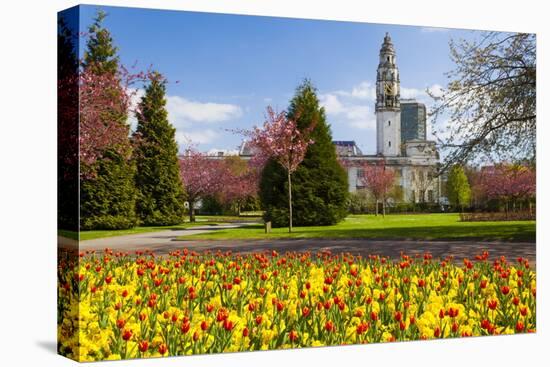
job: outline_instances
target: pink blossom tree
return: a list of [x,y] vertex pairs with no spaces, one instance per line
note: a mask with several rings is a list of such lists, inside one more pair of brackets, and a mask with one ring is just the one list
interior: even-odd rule
[[484,193],[487,198],[492,199],[502,200],[505,205],[506,211],[508,211],[510,202],[514,205],[519,200],[530,200],[536,195],[536,173],[534,169],[523,165],[513,164],[503,164],[485,167],[481,170],[477,184],[479,190]]
[[365,163],[361,165],[364,174],[359,179],[361,184],[369,190],[374,198],[376,203],[375,215],[378,215],[378,205],[381,200],[383,208],[383,216],[385,217],[386,200],[394,185],[395,177],[395,173],[392,169],[387,167],[384,160],[382,160],[376,163]]
[[184,155],[180,156],[180,172],[189,205],[189,214],[190,222],[195,222],[194,207],[197,201],[209,195],[213,195],[221,191],[226,185],[230,173],[221,160],[214,159],[206,154],[198,151],[192,148],[188,148]]
[[313,144],[313,141],[307,136],[313,126],[301,132],[295,120],[288,118],[286,111],[276,112],[268,105],[266,120],[262,128],[256,127],[250,131],[242,131],[241,133],[250,138],[250,144],[256,152],[255,158],[256,162],[266,163],[268,159],[272,159],[279,163],[287,172],[288,190],[289,224],[289,233],[292,233],[292,175],[296,170],[304,158],[309,145]]
[[127,119],[129,113],[134,113],[132,104],[132,100],[138,91],[132,85],[152,78],[152,74],[147,72],[132,73],[122,66],[114,73],[95,73],[92,68],[82,68],[78,76],[78,82],[80,93],[79,104],[80,128],[79,143],[79,157],[81,165],[81,175],[86,176],[92,173],[88,171],[107,149],[114,151],[127,159],[131,159],[131,150],[129,144],[129,135],[130,129]]
[[247,199],[254,197],[257,195],[259,187],[259,174],[260,172],[257,166],[250,162],[243,162],[245,167],[234,167],[236,166],[232,161],[225,161],[229,175],[221,192],[221,200],[226,203],[230,204],[231,203],[236,204],[238,214],[240,215],[240,211],[243,204]]

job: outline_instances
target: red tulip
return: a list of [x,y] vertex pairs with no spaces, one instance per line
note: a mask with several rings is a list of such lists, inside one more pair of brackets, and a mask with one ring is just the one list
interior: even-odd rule
[[230,331],[232,330],[234,326],[233,322],[227,319],[225,319],[223,323],[223,326],[226,331]]
[[298,338],[298,334],[295,330],[291,330],[289,333],[289,339],[291,342],[295,342]]
[[369,326],[369,324],[365,322],[361,322],[363,323],[358,324],[356,328],[356,331],[359,335],[367,331]]
[[123,340],[127,341],[130,340],[133,334],[131,330],[127,329],[126,328],[123,332],[122,336]]
[[521,332],[524,331],[525,326],[524,326],[523,322],[519,321],[516,324],[516,330],[517,332]]
[[164,344],[160,344],[158,348],[158,352],[162,355],[164,355],[168,350],[167,345],[163,343]]
[[146,352],[147,351],[149,346],[148,341],[144,341],[146,340],[139,342],[138,347],[139,351],[142,353]]
[[190,322],[187,320],[186,320],[182,322],[181,329],[182,333],[186,334],[189,331],[190,327]]

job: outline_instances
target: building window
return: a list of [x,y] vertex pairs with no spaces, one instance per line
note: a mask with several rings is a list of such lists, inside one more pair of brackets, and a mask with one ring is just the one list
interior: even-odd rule
[[391,147],[391,141],[388,141],[388,146]]
[[434,200],[433,194],[433,190],[428,190],[428,200],[429,202],[433,202]]
[[391,126],[391,121],[388,121],[388,126]]
[[390,61],[390,57],[388,55],[387,59],[388,63]]

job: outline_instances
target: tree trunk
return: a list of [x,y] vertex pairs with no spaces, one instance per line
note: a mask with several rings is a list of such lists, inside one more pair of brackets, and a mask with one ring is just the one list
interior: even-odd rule
[[379,215],[378,214],[378,206],[379,202],[377,198],[376,200],[375,209],[375,216]]
[[189,204],[189,218],[191,223],[194,223],[195,221],[194,205],[194,201],[189,200],[188,202]]
[[508,219],[509,205],[508,200],[506,200],[505,203],[505,218]]
[[382,206],[383,212],[382,210],[383,216],[385,219],[386,209],[386,201],[384,198],[382,202]]
[[291,174],[289,170],[288,172],[288,184],[289,204],[289,233],[293,232],[292,231],[292,193],[291,178]]

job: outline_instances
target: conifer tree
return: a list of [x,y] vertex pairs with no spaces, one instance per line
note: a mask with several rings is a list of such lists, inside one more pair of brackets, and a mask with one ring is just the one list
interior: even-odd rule
[[84,61],[83,63],[85,68],[91,68],[93,72],[98,74],[107,73],[116,73],[119,66],[119,58],[117,54],[118,48],[113,45],[113,40],[109,31],[109,30],[103,27],[103,22],[107,15],[104,11],[99,10],[92,24],[88,28],[88,32],[90,36],[87,42],[87,46],[84,55]]
[[[81,155],[80,216],[80,229],[118,229],[131,228],[137,224],[137,219],[135,211],[136,193],[134,182],[135,166],[131,158],[132,154],[132,148],[129,136],[129,126],[127,122],[127,108],[112,108],[108,105],[100,104],[95,112],[99,116],[107,132],[121,134],[116,145],[106,147],[95,162],[90,166],[84,163]],[[84,71],[96,76],[98,80],[105,81],[106,74],[115,85],[111,87],[102,89],[103,96],[96,96],[103,101],[107,95],[112,102],[112,106],[125,106],[126,102],[116,103],[118,99],[127,100],[126,90],[118,84],[118,57],[109,31],[103,27],[102,23],[106,15],[101,10],[88,30],[89,36],[82,66]],[[87,84],[91,88],[95,87],[93,79]],[[87,118],[81,113],[81,124]],[[86,175],[81,174],[86,171]]]
[[[345,217],[347,213],[348,180],[346,172],[338,162],[335,148],[332,142],[330,127],[326,120],[324,108],[320,107],[315,88],[309,80],[305,80],[297,89],[288,109],[288,118],[297,122],[298,128],[302,131],[308,130],[309,137],[315,142],[308,147],[304,159],[293,174],[292,182],[293,224],[297,226],[330,225],[337,223]],[[288,201],[287,175],[284,169],[275,160],[270,160],[263,169],[260,185],[260,199],[265,212],[265,219],[272,222],[273,226],[285,226],[288,222],[289,210],[287,205]]]
[[139,219],[144,225],[172,225],[183,222],[185,197],[180,174],[178,159],[178,147],[175,137],[175,128],[169,123],[165,95],[166,91],[165,80],[159,73],[155,72],[150,75],[150,82],[138,107],[137,119],[138,123],[134,137],[137,141],[134,153],[137,169],[135,182],[138,193],[136,208]]

